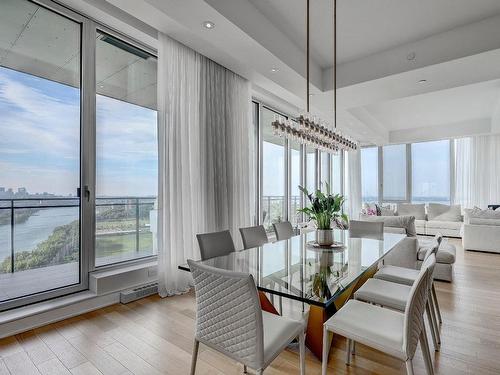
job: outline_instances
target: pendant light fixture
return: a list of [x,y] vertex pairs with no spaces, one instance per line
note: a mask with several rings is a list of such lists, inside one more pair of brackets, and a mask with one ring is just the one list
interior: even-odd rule
[[310,108],[310,6],[310,0],[306,0],[306,112],[299,115],[298,119],[294,120],[288,120],[278,116],[272,124],[275,134],[320,150],[325,152],[336,153],[341,150],[356,150],[358,146],[357,142],[346,136],[337,130],[336,88],[337,84],[336,68],[337,64],[336,41],[337,37],[336,22],[336,0],[333,0],[333,107],[333,127],[329,126],[326,122],[322,121],[316,116],[311,115]]

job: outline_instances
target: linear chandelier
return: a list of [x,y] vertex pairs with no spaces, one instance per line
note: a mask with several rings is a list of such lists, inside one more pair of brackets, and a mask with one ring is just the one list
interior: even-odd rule
[[334,59],[333,74],[333,106],[334,124],[333,129],[325,122],[320,120],[315,116],[311,115],[310,110],[310,18],[310,0],[306,0],[306,102],[306,113],[302,114],[295,120],[291,120],[278,116],[272,124],[273,130],[276,135],[310,146],[319,150],[331,153],[336,153],[341,150],[348,151],[358,149],[358,143],[349,137],[342,134],[337,128],[336,91],[337,84],[336,69],[337,64],[336,43],[337,36],[336,21],[336,0],[333,0],[333,28],[334,32],[333,43],[333,55]]

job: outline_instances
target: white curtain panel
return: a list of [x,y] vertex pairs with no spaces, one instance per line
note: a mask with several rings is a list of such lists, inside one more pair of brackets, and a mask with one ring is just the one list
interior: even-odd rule
[[462,208],[470,208],[477,206],[483,209],[487,208],[487,204],[497,204],[500,200],[500,135],[488,135],[457,139],[455,141],[455,159],[454,204],[462,204]]
[[358,220],[362,205],[361,176],[361,154],[359,148],[358,150],[347,152],[347,157],[346,196],[347,213],[350,219]]
[[177,270],[178,265],[185,263],[188,258],[199,259],[199,249],[195,234],[226,229],[230,229],[234,238],[239,239],[238,227],[252,225],[255,213],[254,130],[252,126],[250,85],[248,81],[165,35],[160,33],[158,55],[158,119],[159,175],[158,210],[158,258],[159,292],[162,297],[187,291],[191,284],[189,273]]

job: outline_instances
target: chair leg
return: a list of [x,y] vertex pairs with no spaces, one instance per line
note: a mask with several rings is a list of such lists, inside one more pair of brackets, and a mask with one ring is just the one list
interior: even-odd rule
[[435,330],[437,342],[439,346],[441,345],[440,332],[440,328],[439,326],[437,312],[435,307],[434,298],[433,299],[431,295],[429,299],[428,297],[428,302],[429,302],[431,313],[432,313]]
[[426,330],[423,328],[421,331],[420,340],[420,344],[423,354],[426,369],[427,375],[434,375],[433,366],[429,348]]
[[356,354],[356,342],[353,340],[351,340],[352,344],[351,342],[351,354],[354,355]]
[[[426,307],[426,313],[428,320],[434,347],[435,351],[439,351],[439,346],[435,329],[435,324],[434,317],[430,308],[429,300],[428,302],[427,300]],[[425,323],[422,329],[425,330]]]
[[406,368],[407,374],[408,375],[414,375],[412,360],[410,359],[409,359],[405,361]]
[[438,318],[439,323],[442,324],[442,319],[439,305],[437,297],[437,295],[433,282],[432,287],[432,297],[434,298],[434,302]]
[[350,356],[351,348],[351,339],[347,338],[346,339],[346,358],[345,362],[349,367],[350,363],[351,355]]
[[299,336],[299,343],[300,361],[300,375],[305,375],[305,332],[301,332],[301,333]]
[[329,332],[325,325],[323,328],[323,338],[322,359],[322,375],[326,375],[327,373],[327,369],[329,350]]
[[243,367],[243,373],[245,374],[249,373],[247,371],[247,367],[245,364]]
[[199,341],[195,339],[194,342],[192,357],[191,370],[191,375],[195,375],[196,366],[198,353],[199,345]]

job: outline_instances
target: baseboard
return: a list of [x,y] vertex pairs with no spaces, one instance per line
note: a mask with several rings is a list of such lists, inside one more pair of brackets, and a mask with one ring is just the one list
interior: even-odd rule
[[98,296],[89,292],[82,292],[84,293],[68,296],[67,300],[63,297],[59,299],[43,302],[39,304],[29,306],[30,310],[26,310],[20,309],[8,311],[0,314],[0,338],[6,337],[62,320],[105,307],[114,304],[119,303],[119,292]]

